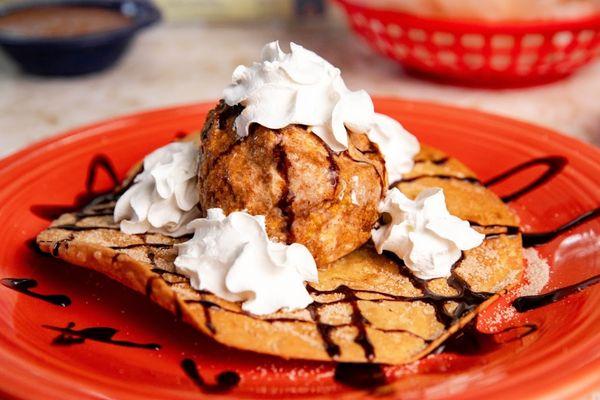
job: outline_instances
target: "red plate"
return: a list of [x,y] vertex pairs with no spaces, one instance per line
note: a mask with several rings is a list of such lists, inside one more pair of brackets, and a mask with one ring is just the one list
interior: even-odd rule
[[[98,274],[34,252],[27,243],[49,223],[29,210],[33,204],[69,204],[83,190],[88,162],[97,154],[107,154],[122,177],[131,165],[153,149],[174,139],[177,133],[198,130],[212,104],[196,104],[129,116],[85,127],[32,146],[0,162],[0,278],[35,278],[39,285],[33,292],[69,295],[73,305],[62,308],[0,286],[0,397],[39,399],[110,399],[196,399],[203,395],[179,367],[183,358],[194,358],[204,379],[210,382],[223,370],[236,370],[241,376],[241,384],[227,395],[242,398],[329,397],[333,394],[357,398],[366,394],[334,382],[332,363],[289,361],[228,349],[207,339],[143,297]],[[556,398],[573,398],[600,389],[600,287],[592,287],[563,301],[518,316],[511,324],[537,323],[538,332],[489,353],[469,356],[442,354],[408,366],[384,368],[397,398],[504,398],[508,392],[515,398],[547,395]],[[580,142],[531,125],[469,110],[389,99],[376,100],[377,110],[397,118],[424,143],[438,147],[462,160],[484,179],[531,158],[547,155],[563,155],[569,159],[569,165],[556,178],[511,204],[521,217],[525,229],[539,231],[553,228],[600,205],[600,151]],[[551,280],[546,290],[577,282],[600,272],[599,242],[600,220],[589,221],[539,249],[552,265]],[[101,326],[118,329],[113,339],[162,345],[160,350],[121,347],[93,341],[70,346],[51,344],[57,333],[42,325],[62,327],[73,321],[76,329]],[[504,194],[542,171],[538,169],[521,174],[494,189]],[[102,176],[98,185],[109,185],[108,177]]]

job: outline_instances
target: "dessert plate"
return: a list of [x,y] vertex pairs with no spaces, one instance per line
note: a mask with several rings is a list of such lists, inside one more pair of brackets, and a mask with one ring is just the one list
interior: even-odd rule
[[[203,396],[249,398],[328,398],[333,395],[349,398],[388,395],[393,398],[504,398],[507,392],[518,398],[544,396],[569,399],[600,389],[600,335],[600,289],[594,286],[548,306],[523,313],[512,312],[506,301],[493,305],[480,316],[477,329],[490,333],[506,331],[512,327],[536,327],[535,331],[504,340],[505,344],[486,343],[480,339],[477,348],[458,342],[447,351],[406,366],[382,367],[388,384],[367,390],[338,383],[334,363],[291,361],[226,348],[206,338],[148,300],[101,275],[39,254],[30,243],[54,215],[71,207],[88,192],[97,193],[108,188],[149,151],[202,127],[206,112],[212,107],[212,103],[189,105],[119,118],[82,128],[32,146],[0,162],[0,278],[30,278],[26,281],[4,280],[0,292],[0,397],[38,399],[54,398],[69,399],[144,399],[148,398],[191,399]],[[546,156],[563,156],[570,162],[559,174],[509,203],[520,216],[524,231],[547,232],[600,205],[600,151],[575,140],[524,123],[472,111],[443,106],[389,99],[375,99],[376,109],[401,121],[423,143],[439,148],[470,166],[484,181],[525,161]],[[537,249],[551,264],[550,281],[544,292],[600,274],[600,220],[593,218]],[[491,187],[501,195],[511,194],[544,174],[545,165],[535,165]],[[360,387],[360,375],[346,382]]]

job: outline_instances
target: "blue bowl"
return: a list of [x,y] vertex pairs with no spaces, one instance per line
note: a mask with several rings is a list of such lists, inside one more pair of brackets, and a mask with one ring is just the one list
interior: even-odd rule
[[50,76],[69,76],[80,75],[100,71],[114,64],[123,54],[133,38],[138,31],[159,21],[161,17],[158,9],[150,1],[140,0],[58,0],[44,2],[20,3],[0,7],[0,16],[9,14],[14,11],[40,6],[57,5],[82,6],[109,9],[118,11],[131,19],[132,23],[120,29],[78,36],[45,38],[41,37],[27,37],[0,31],[0,45],[16,62],[24,72],[37,75]]

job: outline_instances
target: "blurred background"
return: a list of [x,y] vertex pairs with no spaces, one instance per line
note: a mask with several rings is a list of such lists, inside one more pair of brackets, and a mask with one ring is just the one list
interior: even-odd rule
[[[77,126],[123,114],[160,107],[219,98],[236,65],[250,63],[259,57],[262,45],[276,39],[287,49],[287,42],[293,41],[315,51],[341,69],[348,87],[355,90],[361,88],[376,96],[390,96],[437,102],[483,110],[535,123],[600,146],[600,62],[597,56],[600,39],[597,9],[557,9],[556,13],[541,14],[540,8],[528,10],[512,7],[515,0],[490,0],[483,13],[473,9],[459,9],[457,0],[448,8],[448,2],[392,0],[350,3],[322,0],[155,0],[154,4],[163,17],[159,22],[153,12],[121,38],[122,56],[118,50],[100,71],[79,74],[74,68],[88,68],[97,61],[97,54],[85,54],[83,49],[95,46],[100,39],[85,38],[69,45],[69,69],[57,64],[59,56],[45,53],[52,45],[64,49],[55,31],[30,32],[44,15],[23,14],[9,21],[15,0],[0,0],[0,44],[6,49],[0,53],[0,156],[4,156],[32,142]],[[132,16],[141,4],[113,3],[111,8]],[[514,24],[540,19],[546,20],[534,26],[538,31],[524,32]],[[99,34],[86,32],[87,17],[81,17],[74,35],[93,36]],[[487,29],[500,22],[493,19],[504,14],[508,22],[498,30]],[[66,30],[68,13],[60,13],[58,27]],[[448,19],[459,23],[447,25]]]

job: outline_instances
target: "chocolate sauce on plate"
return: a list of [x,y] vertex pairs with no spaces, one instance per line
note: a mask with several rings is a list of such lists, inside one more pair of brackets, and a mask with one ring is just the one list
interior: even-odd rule
[[385,385],[387,381],[384,371],[381,365],[371,363],[367,364],[361,363],[338,363],[335,368],[334,376],[334,380],[346,386],[347,386],[359,389],[373,389]]
[[49,254],[41,250],[36,240],[36,238],[31,238],[26,241],[25,244],[28,249],[40,256],[47,257],[49,256]]
[[547,293],[542,294],[519,297],[513,301],[512,306],[519,312],[524,312],[548,305],[556,302],[564,298],[581,291],[600,282],[600,273],[579,283],[560,288]]
[[483,183],[486,187],[490,187],[507,180],[522,171],[541,165],[545,165],[547,168],[543,174],[527,185],[507,195],[500,197],[505,202],[510,202],[518,199],[550,180],[560,173],[568,163],[568,160],[562,156],[548,156],[546,157],[536,158],[526,162],[519,164],[496,176]]
[[45,295],[31,291],[31,289],[36,288],[38,284],[36,280],[27,278],[4,278],[0,280],[1,285],[27,295],[47,302],[57,306],[66,307],[70,305],[71,301],[68,296],[60,294]]
[[434,351],[434,354],[445,353],[450,353],[462,355],[480,355],[492,352],[500,348],[505,344],[522,339],[538,330],[538,326],[534,324],[525,324],[520,326],[510,327],[495,333],[485,333],[477,330],[474,319],[468,324],[445,341]]
[[[499,349],[505,344],[522,339],[538,330],[537,324],[525,324],[521,326],[510,327],[495,333],[486,333],[478,331],[475,326],[476,322],[472,321],[462,329],[457,332],[438,347],[432,354],[450,353],[468,356],[486,354]],[[358,389],[373,389],[387,385],[387,380],[383,368],[380,364],[366,363],[337,363],[335,369],[334,380],[344,385]]]
[[238,373],[231,371],[225,371],[218,374],[215,379],[217,381],[213,384],[208,384],[201,375],[196,364],[192,359],[187,358],[181,361],[181,367],[191,381],[192,380],[201,391],[208,394],[225,393],[230,391],[238,385],[241,379]]
[[583,214],[568,222],[553,230],[544,232],[534,233],[522,233],[523,247],[532,247],[548,243],[563,233],[586,222],[599,217],[600,215],[600,206]]
[[58,327],[47,325],[42,325],[44,328],[59,332],[59,335],[52,340],[52,344],[66,346],[77,344],[81,344],[88,340],[100,342],[125,347],[138,348],[154,350],[159,350],[161,346],[153,343],[143,344],[127,341],[118,340],[112,339],[118,330],[108,327],[93,327],[81,329],[80,330],[74,329],[75,323],[70,321],[66,327]]
[[[83,207],[91,203],[97,203],[99,198],[103,199],[120,186],[120,180],[110,159],[105,154],[98,154],[93,157],[88,166],[87,175],[85,185],[85,191],[77,196],[73,205],[32,205],[30,208],[31,212],[41,218],[51,221],[66,213],[77,212]],[[95,184],[100,170],[104,171],[110,178],[113,184],[112,188],[106,191],[102,191],[98,192],[94,190]],[[87,216],[93,216],[112,215],[113,211],[112,209],[100,210],[84,215]]]

